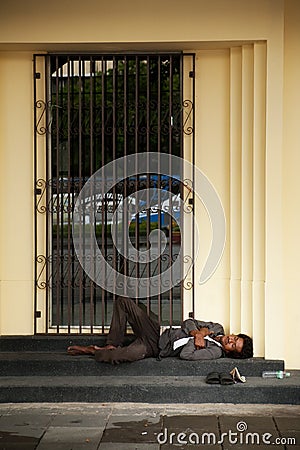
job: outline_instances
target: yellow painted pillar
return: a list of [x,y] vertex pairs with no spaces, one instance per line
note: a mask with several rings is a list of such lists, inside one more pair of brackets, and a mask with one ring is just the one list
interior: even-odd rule
[[241,169],[242,179],[241,214],[242,235],[241,258],[241,288],[242,292],[241,303],[241,328],[245,334],[252,335],[253,331],[252,324],[252,294],[253,260],[253,45],[247,45],[242,47],[242,130]]
[[230,324],[230,330],[236,332],[240,332],[241,328],[241,154],[242,132],[242,56],[241,47],[235,47],[230,50],[230,219],[229,223],[230,229]]
[[265,212],[265,179],[266,137],[266,43],[254,43],[254,106],[253,129],[253,282],[252,291],[253,297],[252,301],[253,321],[253,334],[255,345],[255,356],[264,356],[265,318]]
[[196,129],[195,162],[197,167],[207,176],[219,196],[223,206],[227,223],[226,228],[227,234],[224,252],[220,264],[210,279],[203,285],[199,285],[199,278],[209,252],[212,236],[211,224],[205,208],[196,197],[195,201],[195,219],[198,225],[200,240],[200,251],[195,264],[195,314],[198,319],[220,321],[229,332],[230,314],[229,292],[230,264],[229,231],[230,203],[229,187],[230,179],[230,131],[229,122],[230,100],[229,90],[230,82],[230,69],[229,48],[220,50],[205,50],[197,52],[196,65]]
[[[283,48],[283,18],[280,13],[274,15],[272,23],[273,27],[272,34],[267,43],[267,60],[266,119],[266,203],[265,214],[266,220],[265,224],[266,228],[265,238],[266,260],[265,311],[265,357],[271,359],[284,359],[286,352],[286,341],[288,337],[286,333],[280,333],[285,312],[285,303],[283,295],[283,229],[282,225],[283,217],[282,192],[282,164],[283,100],[283,63],[284,59]],[[279,331],[281,338],[273,341]]]
[[1,206],[0,227],[0,331],[1,335],[21,334],[33,334],[33,326],[34,294],[33,283],[33,170],[33,131],[32,55],[28,53],[18,53],[2,52],[0,56],[0,121],[1,125],[0,142],[0,202]]
[[284,77],[283,144],[283,232],[283,254],[284,262],[283,266],[284,276],[283,296],[285,308],[282,326],[289,330],[284,334],[292,337],[296,345],[285,345],[285,356],[288,369],[300,369],[300,348],[297,344],[300,340],[300,310],[299,297],[300,287],[299,266],[300,244],[300,181],[299,173],[300,163],[300,135],[299,128],[300,106],[300,89],[299,85],[300,75],[300,30],[299,26],[300,18],[300,2],[296,0],[286,0],[285,5],[285,30]]

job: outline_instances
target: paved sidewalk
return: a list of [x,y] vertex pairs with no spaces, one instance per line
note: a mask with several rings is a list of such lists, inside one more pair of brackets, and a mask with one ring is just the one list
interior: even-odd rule
[[161,450],[194,448],[223,450],[228,449],[250,450],[255,449],[263,450],[272,448],[290,450],[300,449],[300,406],[277,405],[189,404],[164,404],[106,403],[100,404],[92,403],[47,403],[27,404],[0,404],[0,450]]

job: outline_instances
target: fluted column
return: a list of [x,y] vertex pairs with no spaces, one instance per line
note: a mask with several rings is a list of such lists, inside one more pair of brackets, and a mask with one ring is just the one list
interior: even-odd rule
[[236,47],[231,49],[230,54],[230,218],[229,222],[230,226],[230,259],[231,263],[230,288],[230,330],[237,332],[241,329],[241,153],[242,131],[242,52],[241,47]]
[[253,334],[256,341],[255,350],[257,356],[264,356],[265,304],[265,174],[266,142],[266,43],[256,43],[254,46],[254,109],[253,144],[253,308]]

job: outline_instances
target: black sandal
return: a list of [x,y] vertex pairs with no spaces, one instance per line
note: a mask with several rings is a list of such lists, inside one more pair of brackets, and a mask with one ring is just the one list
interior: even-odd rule
[[234,381],[232,375],[227,373],[220,373],[219,377],[219,381],[221,385],[230,385],[234,384]]
[[208,374],[206,378],[206,383],[209,384],[220,384],[219,374],[216,372],[212,372]]

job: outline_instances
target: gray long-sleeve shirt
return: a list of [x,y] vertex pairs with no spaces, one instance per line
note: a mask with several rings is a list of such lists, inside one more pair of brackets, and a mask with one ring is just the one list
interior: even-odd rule
[[[187,360],[207,360],[216,359],[222,357],[223,353],[223,349],[215,343],[208,340],[206,342],[206,347],[202,349],[197,349],[194,344],[194,339],[192,339],[186,344],[185,344],[180,353],[180,358]],[[204,327],[207,327],[209,331],[213,331],[213,334],[211,334],[212,339],[213,338],[219,335],[224,335],[224,331],[223,326],[218,323],[200,321],[193,319],[187,319],[182,323],[181,328],[188,336],[192,330],[198,330]]]

